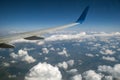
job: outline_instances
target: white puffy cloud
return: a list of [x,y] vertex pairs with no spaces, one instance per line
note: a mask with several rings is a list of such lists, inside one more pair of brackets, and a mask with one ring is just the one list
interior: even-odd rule
[[104,60],[111,61],[115,61],[117,60],[113,57],[107,56],[103,56],[102,59]]
[[17,76],[15,75],[10,75],[7,77],[11,78],[15,78]]
[[104,51],[106,52],[104,53],[109,54],[114,54],[116,52],[108,49]]
[[82,78],[81,74],[79,74],[74,76],[73,75],[72,80],[82,80]]
[[30,69],[28,74],[25,76],[25,80],[62,80],[62,76],[60,71],[59,71],[58,67],[55,67],[50,64],[46,63],[38,63],[38,64],[34,66],[34,67]]
[[118,48],[117,51],[120,51],[120,48]]
[[110,54],[108,55],[112,55],[116,52],[109,49],[105,49],[107,50],[101,50],[100,53],[106,55]]
[[69,55],[66,50],[66,48],[62,48],[64,49],[60,52],[57,53],[60,55],[62,55],[68,57]]
[[58,63],[57,66],[61,68],[66,69],[68,68],[68,64],[64,61],[62,63]]
[[65,62],[65,61],[62,62],[57,64],[57,66],[66,70],[70,65],[72,67],[74,64],[74,60],[69,60]]
[[27,62],[28,63],[32,63],[36,61],[33,57],[29,55],[27,51],[25,50],[20,49],[17,54],[13,53],[10,54],[10,56],[14,59]]
[[5,59],[5,57],[1,56],[0,55],[0,59]]
[[60,48],[56,48],[56,51],[60,51]]
[[111,76],[105,76],[104,79],[107,80],[113,80],[113,77]]
[[99,47],[102,45],[98,43],[97,43],[92,46]]
[[115,78],[119,80],[120,78],[120,64],[116,64],[115,66],[114,64],[114,67],[103,65],[98,67],[98,71],[105,72],[111,74],[113,78]]
[[1,56],[0,56],[1,59],[3,57]]
[[46,54],[50,53],[48,52],[50,51],[46,48],[42,48],[42,52]]
[[55,51],[55,48],[53,47],[50,48],[51,51]]
[[79,71],[76,69],[72,69],[66,72],[73,74],[75,74]]
[[17,62],[14,60],[13,60],[9,62],[13,63],[12,64]]
[[101,65],[103,66],[98,66],[98,71],[105,72],[110,72],[111,73],[113,69],[112,68],[111,66]]
[[83,76],[85,79],[86,80],[101,80],[103,76],[102,75],[97,73],[93,70],[89,70],[85,72],[84,72]]
[[36,42],[38,45],[42,45],[46,43],[43,41],[38,41]]
[[78,60],[78,64],[81,65],[82,65],[83,61],[82,60]]
[[84,54],[89,57],[94,57],[94,55],[89,53],[90,54]]
[[67,64],[70,66],[73,66],[74,64],[74,60],[70,60],[68,62],[67,60]]
[[39,55],[42,55],[42,53],[39,53]]
[[5,62],[3,62],[3,66],[5,67],[9,67],[11,65],[9,63]]
[[45,60],[48,60],[48,57],[45,57]]

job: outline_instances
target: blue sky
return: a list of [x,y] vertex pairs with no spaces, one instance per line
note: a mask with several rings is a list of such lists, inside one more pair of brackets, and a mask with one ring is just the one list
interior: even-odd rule
[[66,30],[71,30],[90,31],[104,31],[111,32],[120,31],[120,9],[119,11],[120,5],[120,0],[0,0],[0,32],[3,33],[9,31],[29,31],[44,28],[58,26],[76,21],[85,7],[89,5],[90,5],[90,9],[86,19],[84,23],[73,28],[68,29]]

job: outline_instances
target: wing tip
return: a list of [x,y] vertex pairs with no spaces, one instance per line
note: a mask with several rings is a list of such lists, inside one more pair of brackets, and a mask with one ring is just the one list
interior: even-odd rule
[[84,10],[81,15],[77,20],[77,21],[75,22],[80,23],[82,24],[84,21],[87,15],[88,11],[90,7],[89,4]]

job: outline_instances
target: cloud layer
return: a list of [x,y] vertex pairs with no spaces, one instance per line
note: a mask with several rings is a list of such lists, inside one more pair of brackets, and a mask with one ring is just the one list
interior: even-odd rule
[[[68,76],[70,80],[113,80],[114,78],[119,80],[120,73],[118,71],[120,70],[119,65],[120,64],[116,64],[114,67],[113,64],[114,64],[119,62],[119,58],[120,59],[118,54],[120,50],[119,45],[120,38],[120,34],[119,32],[113,33],[106,33],[102,32],[98,33],[96,32],[92,33],[92,32],[89,33],[83,32],[75,33],[55,33],[47,35],[47,36],[44,41],[33,41],[21,40],[21,42],[27,42],[34,43],[38,46],[41,46],[39,48],[40,52],[40,57],[43,57],[44,55],[44,61],[46,61],[50,63],[52,62],[52,56],[48,56],[51,55],[48,53],[57,53],[57,55],[55,54],[51,54],[54,55],[59,56],[61,60],[55,63],[55,65],[58,67],[55,67],[47,63],[40,63],[32,68],[27,75],[26,74],[25,80],[40,80],[38,79],[44,80],[48,80],[46,79],[53,80],[62,80],[62,76],[58,68],[59,67],[62,73],[68,73],[67,78]],[[27,49],[25,50],[19,50],[17,54],[13,53],[10,54],[11,57],[17,60],[25,61],[26,62],[31,63],[35,62],[35,59],[27,53]],[[95,59],[96,61],[95,65],[96,66],[87,64],[84,61],[92,60],[90,62]],[[78,54],[81,57],[83,56],[83,58],[81,58],[79,58]],[[89,66],[92,68],[88,68],[87,69],[85,68]],[[69,48],[68,44],[72,45]],[[81,69],[83,70],[80,70],[81,67],[86,67]],[[83,64],[79,64],[78,66],[78,62]],[[66,75],[62,75],[65,77],[66,79]],[[97,66],[99,66],[98,69],[97,71]],[[76,50],[72,51],[74,47],[74,49]],[[105,65],[103,64],[107,63],[107,65]],[[85,57],[86,57],[85,60],[83,59]],[[111,66],[106,66],[108,65],[112,65]],[[34,47],[37,48],[38,51],[38,47]],[[75,59],[79,59],[78,61]],[[75,53],[75,55],[72,54]],[[57,72],[56,73],[56,74],[53,73]],[[95,70],[90,70],[93,69]],[[70,74],[70,78],[69,76]]]

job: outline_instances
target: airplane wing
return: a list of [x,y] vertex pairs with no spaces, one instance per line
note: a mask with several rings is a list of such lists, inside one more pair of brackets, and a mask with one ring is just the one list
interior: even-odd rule
[[14,35],[8,36],[0,37],[0,48],[14,48],[15,46],[11,44],[9,44],[10,41],[22,38],[29,40],[36,40],[45,39],[43,37],[39,37],[36,35],[41,35],[51,32],[58,30],[60,30],[74,26],[80,24],[82,24],[85,19],[89,9],[89,6],[87,6],[84,10],[81,15],[76,22],[71,23],[66,25],[56,27],[45,29],[43,29],[35,31],[20,33],[18,33]]

